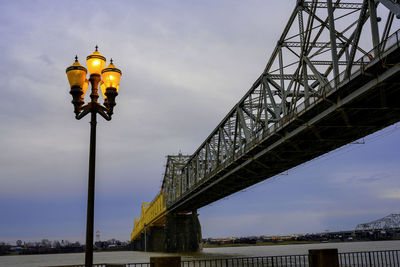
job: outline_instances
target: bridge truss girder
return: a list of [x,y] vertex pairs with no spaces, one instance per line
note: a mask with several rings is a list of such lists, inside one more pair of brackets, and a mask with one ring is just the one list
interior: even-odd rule
[[264,70],[240,101],[236,104],[196,151],[192,156],[168,156],[161,192],[150,204],[144,202],[141,219],[136,219],[132,239],[136,239],[148,225],[163,222],[167,213],[187,213],[303,163],[400,120],[400,89],[400,59],[399,24],[393,19],[400,16],[400,4],[392,0],[365,0],[355,3],[343,3],[339,0],[313,1],[298,0],[286,26]]
[[383,230],[396,229],[400,229],[400,214],[391,214],[383,218],[366,223],[359,224],[357,225],[355,230],[358,231],[370,231]]
[[[380,1],[366,0],[356,3],[343,3],[339,0],[315,1],[298,1],[280,38],[263,72],[244,96],[232,109],[192,156],[188,157],[185,164],[175,177],[174,183],[180,185],[179,189],[168,193],[167,208],[180,198],[196,189],[199,184],[204,183],[224,166],[238,158],[247,147],[259,142],[265,133],[272,132],[278,123],[284,123],[287,117],[308,107],[313,103],[324,96],[327,91],[337,87],[339,83],[364,67],[386,49],[385,41],[391,33],[399,28],[394,26],[394,16],[399,5],[391,1],[392,9],[388,8],[387,3],[380,5]],[[263,162],[257,162],[267,168]],[[346,117],[345,109],[342,116]]]
[[178,154],[180,155],[168,155],[167,158],[167,164],[166,162],[164,177],[161,190],[163,194],[164,198],[164,202],[165,202],[167,206],[173,202],[177,198],[181,195],[185,188],[190,186],[187,181],[181,178],[181,173],[182,169],[186,164],[190,156],[186,155]]

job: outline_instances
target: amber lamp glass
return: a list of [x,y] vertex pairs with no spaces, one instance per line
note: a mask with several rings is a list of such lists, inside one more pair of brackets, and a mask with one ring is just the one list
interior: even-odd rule
[[100,88],[103,96],[105,100],[106,98],[107,100],[107,96],[105,95],[106,89],[104,82],[102,81],[100,84]]
[[86,78],[87,71],[85,67],[81,66],[79,62],[78,61],[77,56],[74,63],[74,64],[67,68],[66,71],[68,79],[69,82],[71,87],[76,86],[80,86],[78,87],[83,88]]
[[[102,94],[105,100],[106,98],[107,100],[107,97],[105,93],[106,93],[106,88],[104,82],[101,82],[100,86]],[[117,93],[119,90],[119,84],[116,88]]]
[[91,55],[87,56],[86,63],[90,74],[101,74],[101,72],[104,68],[106,63],[106,58],[100,54],[97,50],[97,46],[96,45],[96,49]]
[[84,83],[82,89],[83,93],[83,97],[86,93],[89,85],[89,81],[86,79]]
[[104,88],[107,88],[112,87],[117,89],[117,93],[118,92],[120,79],[121,79],[122,72],[117,68],[114,65],[111,59],[111,62],[107,68],[103,69],[101,73],[102,73],[102,79],[104,84]]

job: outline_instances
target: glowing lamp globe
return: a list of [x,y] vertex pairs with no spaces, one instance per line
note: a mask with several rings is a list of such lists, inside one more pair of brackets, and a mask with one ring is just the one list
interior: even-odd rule
[[117,68],[116,68],[112,62],[112,58],[109,66],[106,67],[108,68],[103,69],[101,73],[102,73],[102,78],[104,85],[103,89],[112,88],[116,88],[116,89],[118,93],[120,79],[121,79],[122,72]]
[[86,63],[90,74],[98,74],[100,75],[102,70],[104,69],[106,62],[106,58],[100,54],[97,50],[97,46],[96,45],[96,50],[86,58]]
[[87,72],[86,68],[79,64],[77,56],[74,63],[69,67],[66,70],[67,77],[71,88],[76,87],[83,88],[86,80],[86,76]]
[[[107,99],[106,90],[106,88],[104,82],[101,82],[100,85],[101,91],[104,98],[105,99]],[[119,89],[119,84],[116,88],[116,92],[118,93]]]

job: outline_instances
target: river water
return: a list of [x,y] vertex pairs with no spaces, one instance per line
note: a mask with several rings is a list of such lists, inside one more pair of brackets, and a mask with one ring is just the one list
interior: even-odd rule
[[[375,251],[386,250],[400,250],[400,240],[394,241],[382,241],[360,242],[328,243],[296,245],[251,246],[245,247],[235,247],[205,248],[201,253],[176,254],[172,254],[148,252],[127,251],[119,252],[94,252],[94,263],[144,263],[149,262],[150,257],[159,256],[166,256],[181,255],[183,260],[187,260],[203,258],[217,258],[240,257],[263,256],[294,255],[307,254],[309,249],[338,248],[339,252]],[[84,253],[72,253],[70,254],[27,255],[3,256],[0,257],[0,267],[28,267],[51,266],[63,265],[84,264]]]

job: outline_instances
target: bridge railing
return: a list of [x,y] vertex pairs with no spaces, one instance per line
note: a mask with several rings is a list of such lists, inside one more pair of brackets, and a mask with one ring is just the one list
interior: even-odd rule
[[[339,87],[342,82],[346,82],[346,80],[350,80],[352,75],[356,74],[361,73],[366,69],[371,62],[375,60],[379,60],[382,55],[386,52],[395,47],[400,47],[400,42],[399,35],[400,29],[392,34],[385,40],[380,43],[377,47],[375,47],[365,54],[355,62],[352,67],[349,76],[346,75],[346,71],[341,72],[338,76],[339,83],[337,87]],[[334,83],[335,79],[330,81],[329,86],[325,86],[325,91],[328,89],[334,89],[335,87]]]

